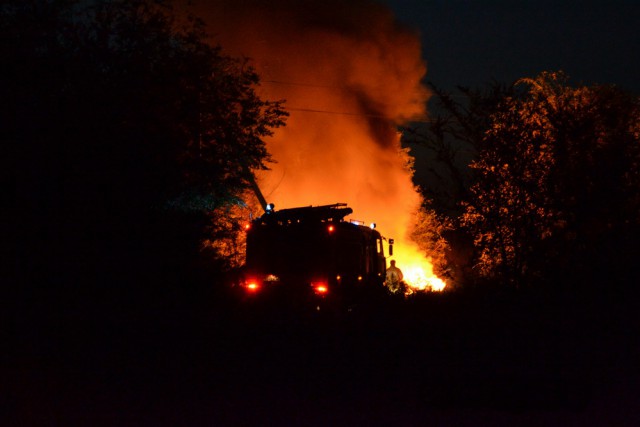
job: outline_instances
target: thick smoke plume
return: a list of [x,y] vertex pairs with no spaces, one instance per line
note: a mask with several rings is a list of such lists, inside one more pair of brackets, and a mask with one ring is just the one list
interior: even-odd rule
[[388,9],[372,1],[290,1],[284,0],[264,1],[223,0],[196,3],[196,13],[204,17],[209,30],[227,53],[248,58],[262,78],[261,95],[268,100],[286,99],[285,106],[291,113],[286,125],[268,141],[268,148],[275,161],[270,171],[259,173],[259,184],[267,200],[279,208],[347,202],[354,210],[354,219],[377,223],[383,235],[397,239],[396,254],[400,264],[408,258],[422,257],[406,236],[422,200],[413,183],[409,155],[401,149],[397,125],[411,119],[424,118],[428,93],[421,81],[426,72],[417,35],[398,24]]

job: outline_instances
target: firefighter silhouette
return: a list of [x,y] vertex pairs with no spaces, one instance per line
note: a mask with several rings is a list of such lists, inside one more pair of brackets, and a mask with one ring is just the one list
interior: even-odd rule
[[390,263],[390,267],[386,271],[386,277],[385,284],[388,288],[391,293],[397,293],[401,291],[403,287],[403,274],[401,270],[396,266],[396,261],[391,259]]

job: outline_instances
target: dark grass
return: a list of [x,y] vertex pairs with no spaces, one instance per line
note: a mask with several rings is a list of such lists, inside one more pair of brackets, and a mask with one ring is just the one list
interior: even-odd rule
[[155,286],[88,286],[75,292],[56,287],[33,293],[25,302],[13,308],[3,370],[4,399],[11,415],[6,425],[90,426],[320,425],[637,425],[639,399],[637,362],[639,354],[635,305],[632,295],[597,291],[469,291],[363,302],[350,310],[320,310],[272,301],[247,301],[225,286],[222,277],[156,278]]

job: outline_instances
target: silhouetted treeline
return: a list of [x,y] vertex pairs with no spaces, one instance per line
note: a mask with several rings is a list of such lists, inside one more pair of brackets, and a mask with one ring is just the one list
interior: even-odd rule
[[544,284],[633,288],[638,275],[635,265],[640,230],[640,101],[637,96],[611,85],[571,87],[564,73],[541,73],[536,78],[524,78],[511,85],[494,84],[483,90],[460,88],[460,95],[453,95],[436,90],[439,115],[424,133],[416,138],[436,152],[440,168],[436,169],[451,185],[426,190],[432,206],[456,220],[458,225],[453,236],[460,252],[467,249],[471,255],[461,261],[459,256],[457,267],[468,284],[486,281],[517,286],[540,286]]
[[108,286],[132,285],[153,288],[153,280],[188,270],[170,268],[195,262],[205,228],[218,220],[217,211],[234,202],[247,185],[249,170],[262,168],[268,156],[262,139],[283,123],[284,112],[279,102],[263,101],[253,92],[259,78],[246,62],[225,56],[219,47],[212,45],[200,20],[161,1],[17,1],[3,1],[0,11],[1,132],[4,150],[3,172],[14,186],[15,202],[10,205],[13,220],[5,229],[12,237],[10,245],[18,274],[26,283],[86,287],[100,282]]

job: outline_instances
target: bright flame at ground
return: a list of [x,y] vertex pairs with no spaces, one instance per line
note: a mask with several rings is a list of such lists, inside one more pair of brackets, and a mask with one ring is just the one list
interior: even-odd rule
[[427,290],[440,292],[446,287],[446,283],[441,279],[435,276],[427,276],[423,267],[418,265],[419,266],[411,266],[407,269],[407,273],[405,275],[405,280],[410,287],[415,290]]
[[393,249],[398,256],[393,257],[396,261],[398,266],[403,273],[405,283],[410,287],[412,291],[429,291],[440,292],[444,290],[446,286],[446,282],[436,276],[433,272],[431,263],[420,254],[418,249],[414,248],[410,245],[408,250],[403,250],[402,246]]

